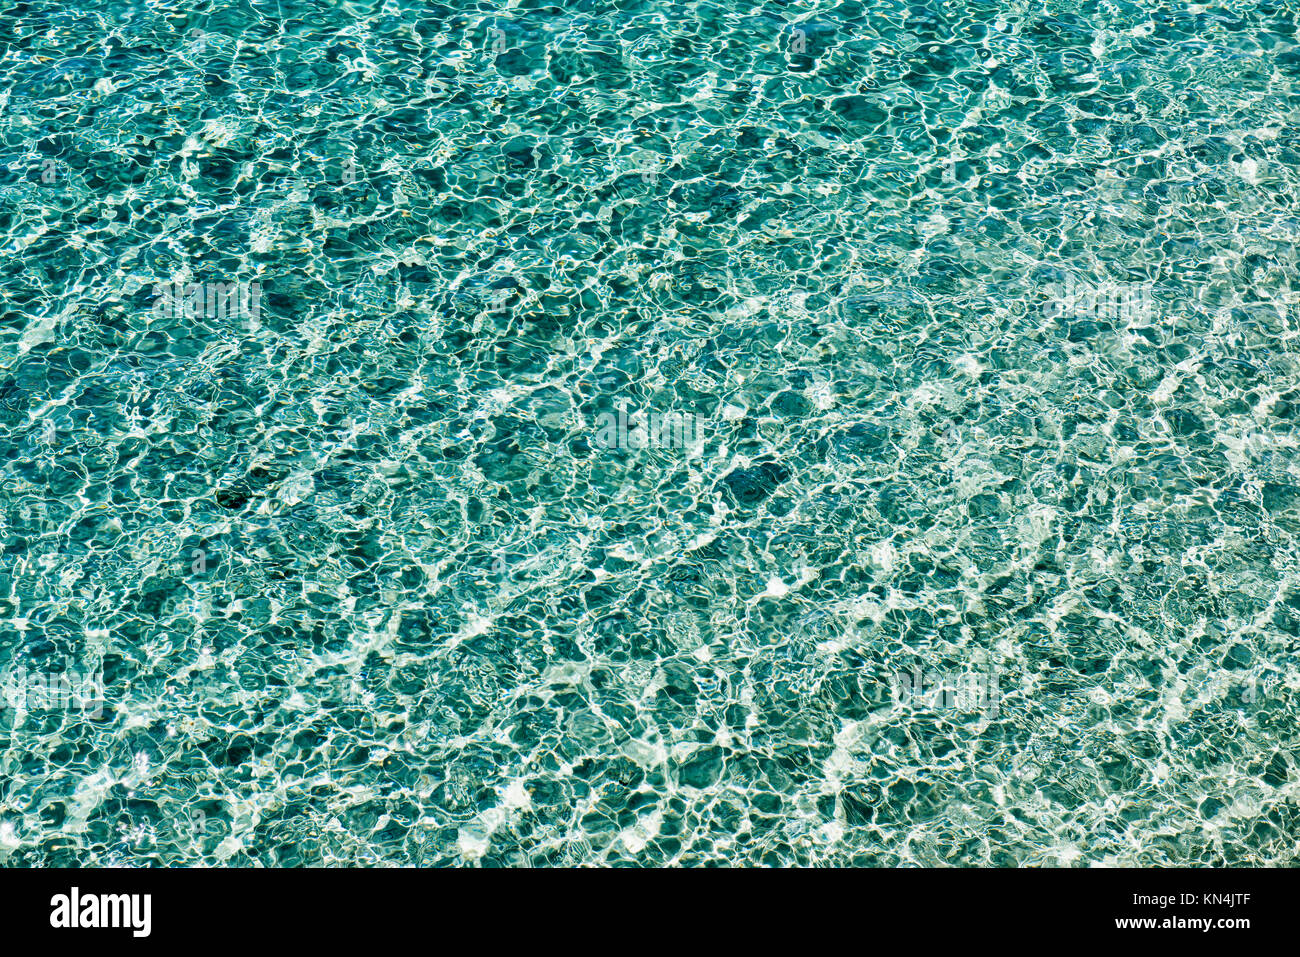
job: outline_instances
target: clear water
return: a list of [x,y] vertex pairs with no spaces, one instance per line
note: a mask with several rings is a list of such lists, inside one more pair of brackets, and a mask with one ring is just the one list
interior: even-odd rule
[[1300,237],[1300,47],[1295,3],[964,2],[467,4],[34,0],[0,11],[0,673],[0,862],[18,865],[509,865],[610,864],[917,865],[1286,864],[1299,849],[1300,431],[1296,250]]

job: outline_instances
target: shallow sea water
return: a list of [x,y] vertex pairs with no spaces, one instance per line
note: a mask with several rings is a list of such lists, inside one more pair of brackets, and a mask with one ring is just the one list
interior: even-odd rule
[[[464,4],[33,2],[0,13],[0,864],[25,865],[1121,865],[1295,863],[1299,847],[1300,372],[1295,282],[1300,228],[1300,11],[1294,3],[965,2]],[[650,415],[690,427],[647,436]]]

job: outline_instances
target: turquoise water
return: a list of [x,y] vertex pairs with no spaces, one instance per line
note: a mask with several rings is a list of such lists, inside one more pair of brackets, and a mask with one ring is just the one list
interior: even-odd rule
[[36,1],[0,11],[0,680],[0,861],[8,865],[1129,865],[1294,863],[1300,846],[1296,657],[1300,647],[1300,370],[1295,255],[1300,238],[1300,11],[1294,3],[468,3]]

